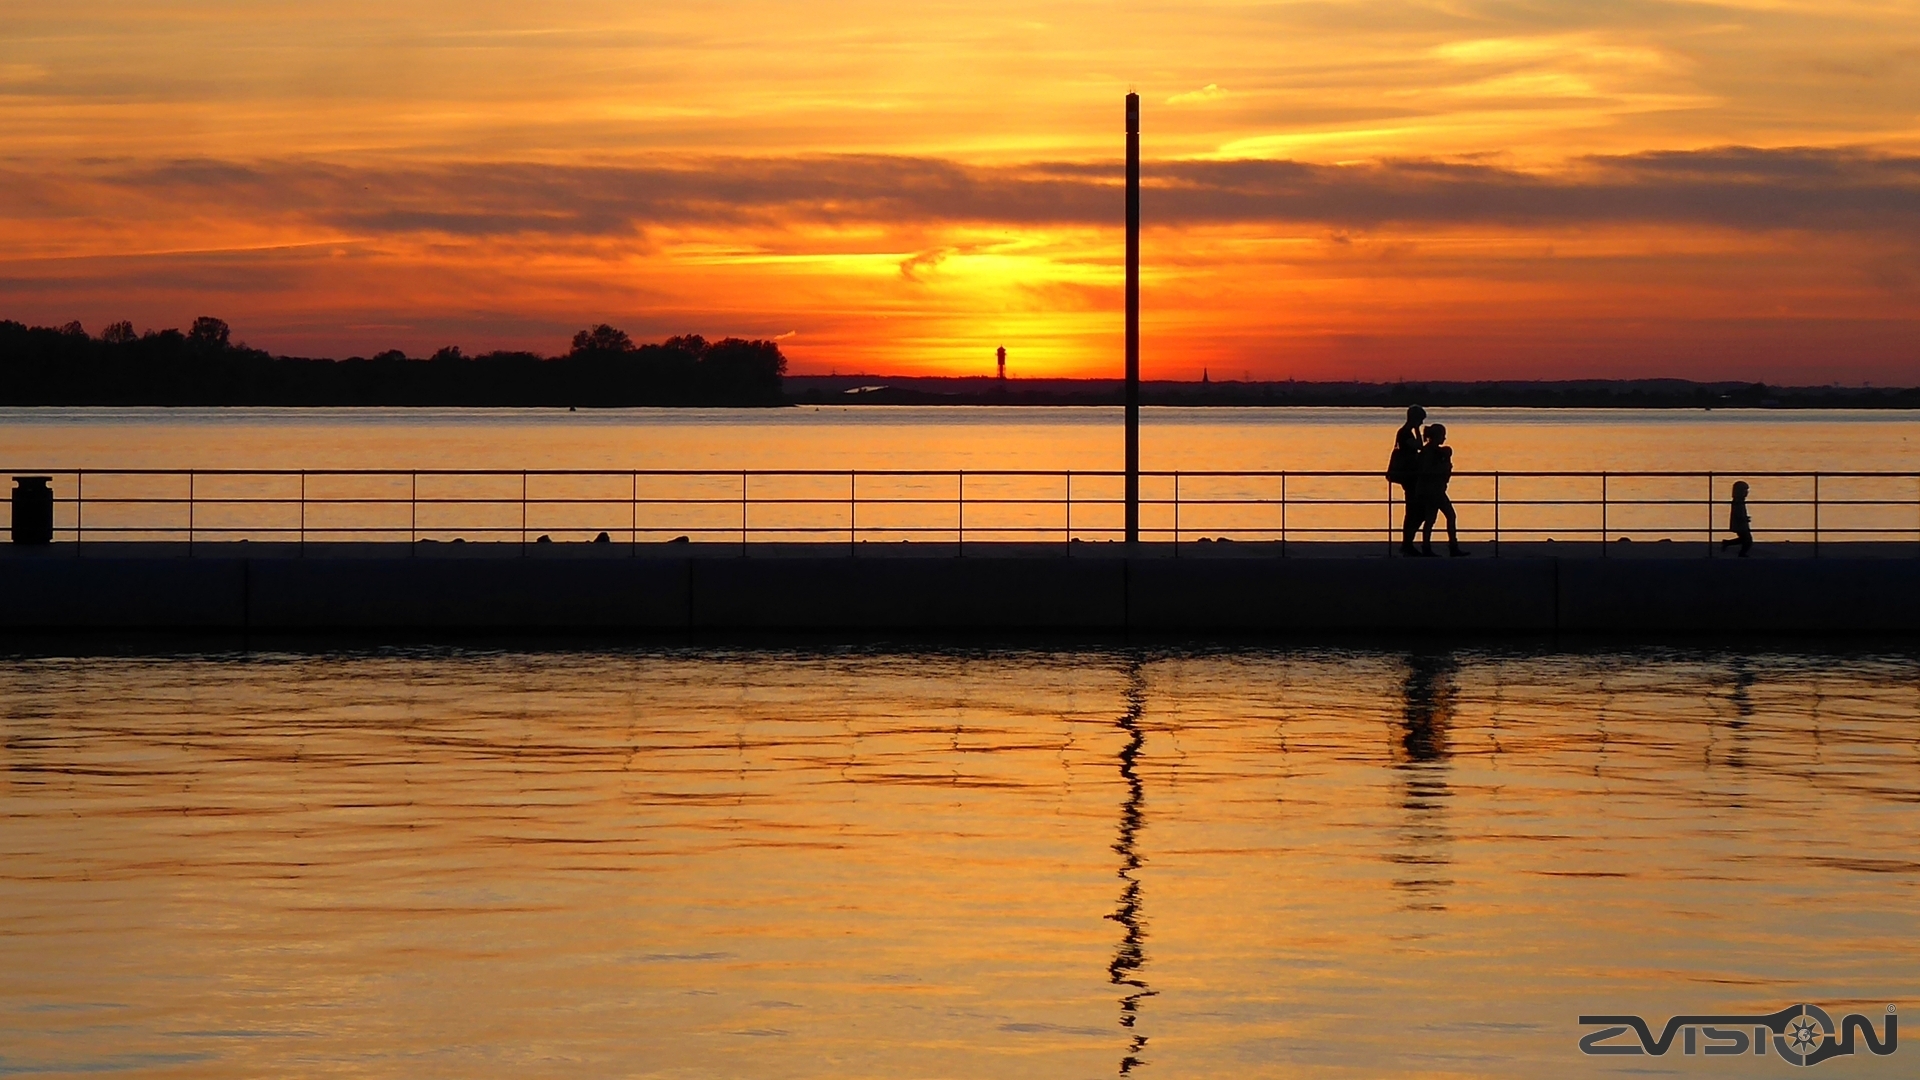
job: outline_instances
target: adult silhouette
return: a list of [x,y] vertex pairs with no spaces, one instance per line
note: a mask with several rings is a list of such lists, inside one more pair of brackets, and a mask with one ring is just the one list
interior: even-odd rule
[[1413,543],[1414,534],[1422,519],[1422,513],[1415,495],[1419,463],[1423,442],[1422,424],[1426,417],[1425,409],[1416,405],[1408,408],[1406,420],[1397,431],[1386,477],[1389,482],[1400,485],[1405,509],[1403,517],[1401,555],[1418,555]]

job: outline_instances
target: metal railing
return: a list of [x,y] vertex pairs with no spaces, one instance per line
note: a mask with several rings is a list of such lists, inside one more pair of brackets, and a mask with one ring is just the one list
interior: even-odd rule
[[[721,543],[834,542],[1096,542],[1124,537],[1122,471],[711,470],[22,470],[11,473],[53,477],[56,541],[256,541],[509,542],[605,540],[631,545],[673,539]],[[1920,543],[1920,472],[1506,472],[1456,472],[1450,491],[1465,542],[1500,545],[1546,541],[1597,543],[1603,551],[1621,541],[1713,542],[1725,537],[1732,482],[1752,484],[1748,506],[1762,540],[1818,546],[1835,542]],[[1401,490],[1370,471],[1158,471],[1141,473],[1141,537],[1159,543],[1270,542],[1282,553],[1299,543],[1400,543]]]

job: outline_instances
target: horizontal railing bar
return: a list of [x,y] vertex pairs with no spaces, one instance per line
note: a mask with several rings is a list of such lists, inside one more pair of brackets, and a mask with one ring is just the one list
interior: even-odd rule
[[[25,468],[0,470],[0,474],[116,476],[267,476],[292,478],[361,477],[545,477],[564,476],[616,478],[645,477],[706,477],[737,480],[743,472],[752,477],[799,477],[846,478],[850,473],[862,477],[1026,477],[1125,478],[1123,470],[898,470],[894,469],[824,470],[774,469],[723,470],[423,469],[159,469]],[[1831,471],[1817,470],[1728,472],[1723,470],[1549,471],[1457,470],[1452,477],[1553,478],[1582,478],[1601,479],[1738,477],[1778,479],[1920,478],[1920,471]],[[1367,470],[1142,470],[1140,477],[1189,479],[1235,477],[1266,478],[1358,478],[1385,481],[1381,473]]]
[[[1632,540],[1617,529],[1503,530],[1503,542],[1541,543],[1559,540],[1569,542],[1598,542],[1601,537]],[[1290,528],[1284,531],[1294,540],[1306,535],[1342,537],[1370,544],[1379,540],[1379,529],[1362,527]],[[417,531],[402,527],[351,527],[309,528],[303,531],[309,542],[331,535],[417,535]],[[806,534],[846,537],[846,527],[818,526],[765,526],[749,530],[754,537]],[[717,535],[738,543],[738,526],[686,526],[677,528],[643,528],[638,533],[666,535]],[[969,531],[969,541],[998,534],[1033,534],[1058,537],[1064,534],[1059,526],[985,526]],[[194,527],[191,534],[202,537],[212,534],[302,536],[297,528]],[[954,528],[925,526],[862,527],[857,531],[860,536],[911,534],[930,534],[953,538]],[[186,527],[87,527],[87,534],[137,534],[151,536],[189,536]],[[1821,534],[1888,537],[1888,542],[1913,543],[1912,533],[1889,529],[1822,529]],[[519,527],[468,526],[421,530],[439,535],[496,534],[519,538]],[[634,530],[580,526],[542,526],[539,532],[628,535]],[[1219,529],[1220,535],[1240,539],[1252,535],[1279,538],[1283,531],[1276,527],[1252,528]],[[1636,542],[1699,542],[1706,529],[1673,530],[1681,534]],[[1811,542],[1812,529],[1780,530],[1772,534],[1778,542]],[[1124,533],[1122,526],[1076,526],[1073,534]],[[1179,535],[1196,539],[1207,538],[1213,530],[1183,526]],[[1491,537],[1491,528],[1459,529],[1461,537]],[[1140,534],[1174,536],[1172,527],[1142,527]],[[61,527],[57,533],[73,534],[72,527]]]
[[[349,497],[242,495],[195,495],[191,498],[180,496],[87,495],[85,503],[154,504],[321,504],[461,504],[465,503],[532,504],[601,504],[614,505],[701,502],[738,505],[739,495],[670,497],[566,496],[439,496],[412,498],[404,495]],[[1252,497],[1231,498],[1157,497],[1142,494],[1141,504],[1269,504],[1294,503],[1379,505],[1381,498],[1339,498],[1289,495],[1286,499]],[[968,496],[968,502],[1007,504],[1059,504],[1064,500],[1056,496]],[[1822,505],[1913,506],[1913,496],[1898,498],[1821,498]],[[755,501],[799,503],[846,503],[846,495],[814,495],[754,496]],[[1507,505],[1598,505],[1599,499],[1562,498],[1540,499],[1502,497],[1497,501]],[[1699,505],[1700,498],[1615,498],[1608,496],[1608,505]],[[952,505],[953,496],[863,496],[860,501]],[[1749,499],[1748,506],[1811,505],[1807,499]],[[1076,496],[1074,502],[1117,504],[1126,501],[1119,496]],[[73,505],[82,500],[69,496],[53,500],[59,505]],[[1491,504],[1491,498],[1475,498],[1474,502]],[[1456,503],[1469,501],[1458,497]]]
[[[197,523],[191,526],[155,524],[123,525],[86,525],[85,532],[299,532],[299,525],[241,524],[215,525]],[[1671,527],[1655,524],[1625,526],[1539,525],[1502,529],[1514,533],[1608,533],[1625,536],[1638,532],[1724,533],[1728,530],[1695,525]],[[303,527],[308,533],[356,531],[408,531],[411,527],[421,532],[488,531],[522,532],[521,525],[454,524],[414,526],[400,525],[309,525]],[[636,527],[591,521],[583,523],[542,523],[528,527],[525,531],[605,531],[619,535],[636,531]],[[1913,526],[1864,525],[1820,526],[1820,533],[1914,534]],[[845,535],[848,525],[766,524],[752,526],[749,532],[820,531]],[[1287,527],[1289,533],[1347,532],[1378,536],[1379,526],[1363,524]],[[955,532],[952,524],[915,525],[903,524],[856,525],[857,531],[894,532],[906,531]],[[738,536],[739,525],[687,525],[637,526],[639,532],[726,531]],[[1028,524],[1013,522],[978,526],[981,532],[1010,531],[1064,532],[1060,524]],[[1810,524],[1769,530],[1772,535],[1811,534],[1814,530]],[[1281,531],[1278,525],[1233,526],[1238,531]],[[1180,532],[1199,532],[1227,526],[1182,526]],[[1171,533],[1173,526],[1150,526]],[[62,525],[58,530],[72,532],[74,526]],[[1089,524],[1086,528],[1120,528]]]
[[[578,505],[692,505],[739,506],[739,497],[727,498],[482,498],[299,498],[237,497],[87,497],[86,505],[160,506],[165,505],[228,506],[283,506],[314,505],[366,506],[447,505],[457,506]],[[1183,498],[1176,501],[1183,506],[1380,506],[1382,499],[1250,498]],[[752,503],[770,505],[847,505],[845,495],[798,497],[753,497]],[[968,505],[997,506],[1060,506],[1062,498],[967,498]],[[1914,499],[1848,500],[1822,498],[1821,506],[1914,508]],[[1600,505],[1597,500],[1530,500],[1501,497],[1498,506],[1587,507]],[[861,504],[953,506],[954,498],[896,498],[861,496]],[[1702,499],[1634,500],[1608,498],[1608,506],[1700,507]],[[1811,507],[1809,500],[1748,500],[1748,506]],[[1124,505],[1124,498],[1075,498],[1075,505]],[[1452,498],[1455,506],[1494,506],[1497,502],[1490,498]],[[1173,506],[1176,499],[1142,497],[1141,506]],[[61,499],[55,505],[74,506],[81,500]]]

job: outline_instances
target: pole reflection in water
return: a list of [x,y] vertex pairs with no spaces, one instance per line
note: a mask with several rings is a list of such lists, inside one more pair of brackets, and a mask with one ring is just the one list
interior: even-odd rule
[[1107,917],[1124,927],[1123,937],[1108,968],[1111,983],[1127,990],[1120,999],[1120,1024],[1130,1037],[1118,1069],[1124,1077],[1146,1061],[1140,1056],[1149,1039],[1135,1028],[1142,1000],[1156,994],[1141,976],[1146,962],[1142,888],[1138,874],[1143,862],[1136,844],[1144,823],[1144,786],[1136,767],[1144,744],[1143,715],[1146,690],[1139,660],[1130,662],[1127,671],[1126,709],[1115,724],[1128,736],[1118,755],[1120,774],[1126,785],[1126,796],[1121,807],[1118,836],[1112,849],[1122,857],[1117,875],[1124,884],[1117,909]]
[[1402,782],[1401,804],[1407,815],[1401,831],[1402,845],[1388,857],[1408,869],[1393,884],[1408,894],[1410,908],[1444,911],[1445,905],[1438,902],[1438,894],[1453,883],[1446,870],[1452,864],[1451,838],[1442,812],[1451,793],[1448,781],[1448,740],[1453,718],[1459,663],[1452,653],[1410,655],[1403,690],[1403,714],[1394,766]]

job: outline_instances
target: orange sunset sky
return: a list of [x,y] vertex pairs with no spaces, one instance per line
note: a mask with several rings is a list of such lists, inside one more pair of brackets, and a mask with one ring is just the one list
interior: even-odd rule
[[1114,375],[1120,367],[1122,95],[1143,96],[1143,369],[1149,378],[1393,378],[1670,376],[1920,384],[1920,4],[1853,0],[1292,2],[636,2],[11,0],[0,36],[0,318],[163,327],[218,314],[252,345],[298,355],[506,348],[559,352],[577,327],[607,320],[646,340],[680,332],[780,338],[795,371],[986,373],[1004,343],[1015,375]]

